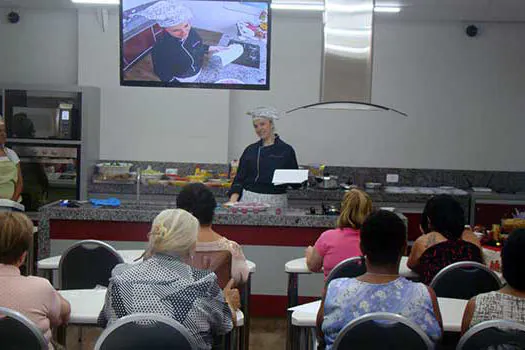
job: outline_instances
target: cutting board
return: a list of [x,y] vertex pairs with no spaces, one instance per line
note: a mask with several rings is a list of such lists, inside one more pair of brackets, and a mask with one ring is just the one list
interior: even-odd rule
[[233,63],[245,66],[260,69],[260,47],[257,45],[235,40],[230,40],[228,44],[229,45],[235,44],[239,44],[243,46],[244,51],[242,55],[237,59]]

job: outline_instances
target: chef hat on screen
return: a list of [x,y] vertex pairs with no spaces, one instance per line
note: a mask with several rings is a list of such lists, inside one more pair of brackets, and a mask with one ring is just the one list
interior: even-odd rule
[[263,119],[277,120],[280,118],[281,114],[278,110],[272,107],[257,107],[247,112],[247,115],[251,116],[253,120],[254,119],[265,118]]
[[157,2],[153,5],[138,13],[138,15],[148,18],[148,19],[156,21],[160,26],[164,28],[173,26],[190,21],[193,17],[191,10],[187,7],[175,1],[166,0],[162,0]]

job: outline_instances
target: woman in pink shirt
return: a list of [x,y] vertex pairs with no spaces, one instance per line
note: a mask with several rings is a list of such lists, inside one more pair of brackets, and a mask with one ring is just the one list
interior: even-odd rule
[[46,279],[34,276],[22,276],[18,267],[24,264],[33,234],[33,224],[23,213],[0,212],[0,306],[20,312],[33,321],[42,332],[52,350],[51,340],[52,336],[51,327],[59,325],[68,321],[70,312],[70,305],[53,287]]
[[360,230],[361,226],[368,215],[372,210],[372,202],[367,193],[357,189],[353,189],[346,193],[341,204],[341,212],[337,222],[337,228],[323,232],[316,242],[314,247],[310,246],[305,251],[307,265],[310,270],[314,272],[318,272],[324,270],[325,279],[333,268],[340,262],[348,258],[362,255],[360,248]]

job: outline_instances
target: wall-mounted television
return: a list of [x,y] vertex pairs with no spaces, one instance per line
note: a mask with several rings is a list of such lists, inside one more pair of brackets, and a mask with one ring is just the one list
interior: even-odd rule
[[122,86],[143,86],[269,90],[271,18],[270,0],[230,1],[196,0],[120,0],[120,81]]

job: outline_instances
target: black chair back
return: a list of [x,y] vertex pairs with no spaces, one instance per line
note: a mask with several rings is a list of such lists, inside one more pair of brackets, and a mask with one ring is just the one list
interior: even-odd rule
[[26,317],[18,312],[7,308],[0,307],[0,348],[4,350],[17,350],[21,349],[28,350],[48,350],[48,344],[39,328],[30,320]]
[[333,345],[333,350],[347,350],[345,349],[360,350],[422,350],[433,349],[433,344],[426,334],[417,326],[404,317],[393,313],[378,312],[364,315],[348,323],[338,335]]
[[444,268],[435,276],[430,284],[438,297],[443,297],[467,300],[479,294],[488,292],[500,289],[502,286],[500,278],[492,271],[482,264],[475,262],[465,261],[467,262],[458,262],[450,265]]
[[186,350],[196,350],[195,340],[186,328],[173,319],[165,316],[153,314],[139,314],[127,315],[118,320],[105,330],[98,339],[95,345],[95,350],[163,350],[167,349]]
[[123,259],[117,251],[108,244],[101,241],[93,240],[86,240],[75,243],[62,254],[59,265],[59,289],[91,289],[99,285],[108,287],[111,271],[116,265],[124,262]]
[[365,260],[363,256],[353,257],[342,261],[338,264],[332,269],[327,277],[325,284],[327,287],[332,279],[347,277],[345,278],[354,278],[366,273],[366,269]]
[[520,323],[503,320],[492,320],[477,324],[466,332],[461,338],[457,346],[457,350],[482,350],[486,349],[501,350],[512,350],[525,349],[525,325]]

